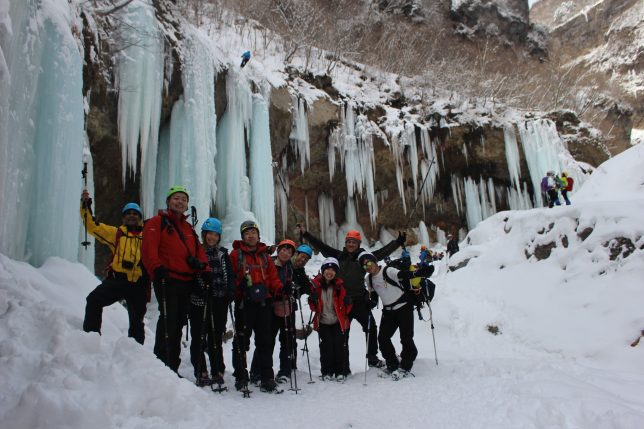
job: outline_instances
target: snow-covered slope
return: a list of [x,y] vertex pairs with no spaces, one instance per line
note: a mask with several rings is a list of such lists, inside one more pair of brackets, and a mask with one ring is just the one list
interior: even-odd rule
[[[81,332],[85,295],[99,282],[81,265],[54,258],[38,269],[0,255],[0,417],[4,428],[101,428],[306,427],[558,428],[640,428],[644,419],[644,345],[630,346],[644,328],[641,304],[644,300],[644,241],[642,175],[642,147],[635,147],[600,167],[573,199],[573,207],[499,213],[484,221],[468,235],[468,243],[451,261],[452,266],[469,259],[468,266],[446,274],[442,265],[434,279],[439,286],[432,306],[439,366],[435,364],[431,331],[428,323],[416,322],[416,341],[420,353],[413,370],[417,377],[396,382],[379,378],[371,368],[364,387],[364,337],[355,323],[350,343],[352,375],[345,384],[318,381],[309,385],[306,359],[299,356],[299,394],[289,391],[277,396],[256,391],[250,400],[233,391],[218,395],[193,387],[187,349],[183,351],[180,380],[153,357],[151,329],[144,347],[127,338],[127,314],[118,304],[104,311],[103,336]],[[309,339],[313,377],[320,372],[315,332]],[[230,370],[230,343],[225,345],[225,357]],[[321,260],[315,257],[309,272],[313,273]],[[147,327],[154,329],[155,322],[147,318]],[[544,257],[551,242],[557,245]],[[156,314],[151,303],[148,316]],[[225,380],[232,385],[229,369]]]

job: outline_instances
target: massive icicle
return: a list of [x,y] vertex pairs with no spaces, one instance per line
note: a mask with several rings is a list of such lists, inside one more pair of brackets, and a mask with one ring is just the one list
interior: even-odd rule
[[318,212],[321,235],[321,239],[330,246],[337,248],[338,246],[338,227],[335,218],[335,212],[333,200],[332,198],[321,192],[318,197]]
[[512,185],[518,190],[520,187],[520,181],[519,181],[521,172],[520,165],[520,156],[513,124],[504,127],[504,132],[505,152],[508,169]]
[[303,175],[306,167],[310,161],[310,153],[309,136],[307,112],[305,100],[294,96],[293,99],[293,120],[292,129],[289,138],[290,143],[297,157],[300,161],[300,168]]
[[[70,31],[72,17],[67,5],[63,7],[37,2],[13,2],[10,12],[11,32],[2,31],[1,45],[6,67],[1,67],[0,85],[10,88],[1,94],[9,99],[2,108],[0,123],[4,129],[0,137],[0,153],[3,159],[0,195],[0,251],[16,259],[28,259],[35,265],[41,264],[48,256],[59,256],[74,261],[78,256],[78,210],[81,182],[83,143],[85,138],[82,87],[82,59],[77,42]],[[9,22],[6,16],[1,21]]]
[[[371,224],[375,224],[378,213],[377,201],[375,195],[374,179],[375,165],[371,128],[368,119],[363,115],[356,116],[353,105],[349,102],[343,109],[342,115],[341,132],[340,136],[334,135],[334,140],[329,141],[340,151],[341,163],[345,172],[348,199],[352,199],[356,196],[362,196],[364,191],[366,196],[370,213]],[[329,154],[329,165],[333,159]]]
[[[118,126],[121,145],[123,184],[128,170],[136,175],[139,149],[141,154],[141,193],[142,199],[141,204],[146,217],[154,214],[154,185],[159,127],[164,74],[164,42],[157,24],[154,8],[149,4],[136,0],[118,12],[119,21],[119,43],[124,46],[117,46],[117,85],[119,89],[118,112]],[[211,63],[206,52],[205,63]],[[193,70],[195,65],[189,65]]]
[[465,196],[466,214],[468,225],[468,229],[472,230],[479,222],[496,213],[496,207],[494,191],[494,185],[491,178],[486,182],[482,177],[478,183],[469,177],[464,179],[464,183],[463,187]]
[[262,239],[268,243],[275,243],[275,205],[274,182],[272,168],[271,145],[269,123],[269,115],[267,103],[259,94],[253,94],[252,116],[250,134],[250,180],[252,192],[252,202],[251,207],[259,224],[262,228]]
[[173,106],[169,130],[163,129],[157,159],[156,183],[157,205],[164,208],[167,188],[176,184],[185,185],[190,193],[190,204],[196,207],[201,223],[210,215],[210,210],[216,190],[214,161],[216,153],[216,119],[214,99],[214,62],[207,44],[201,41],[196,34],[188,34],[185,41],[184,62],[182,77],[184,94]]

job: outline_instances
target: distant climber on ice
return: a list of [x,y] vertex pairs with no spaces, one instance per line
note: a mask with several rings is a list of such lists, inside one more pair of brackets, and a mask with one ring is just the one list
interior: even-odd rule
[[541,186],[541,190],[546,193],[548,202],[548,207],[551,208],[555,205],[560,206],[561,204],[558,197],[558,192],[559,184],[555,176],[554,171],[547,171],[546,176],[542,179]]
[[247,64],[251,57],[251,52],[249,51],[247,51],[243,53],[241,57],[242,57],[242,61],[240,67],[242,68]]

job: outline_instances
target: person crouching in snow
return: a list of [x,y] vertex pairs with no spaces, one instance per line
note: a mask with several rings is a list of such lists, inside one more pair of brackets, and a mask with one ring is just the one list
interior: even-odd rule
[[85,332],[101,332],[103,308],[121,300],[126,300],[129,319],[128,336],[134,338],[139,344],[144,344],[144,316],[146,312],[146,306],[150,299],[150,283],[142,267],[141,256],[142,236],[142,211],[137,203],[127,203],[122,210],[122,225],[117,227],[95,222],[91,212],[91,199],[86,189],[82,194],[80,212],[88,233],[95,237],[97,241],[108,246],[113,254],[113,258],[107,270],[107,274],[103,282],[88,295],[83,328]]
[[[227,248],[220,247],[222,229],[222,224],[218,218],[208,218],[201,226],[201,236],[208,263],[212,271],[212,282],[204,285],[204,289],[194,288],[191,295],[191,304],[189,317],[192,340],[190,347],[190,355],[197,386],[218,385],[219,390],[223,389],[225,368],[222,343],[227,321],[228,307],[233,298],[235,283],[235,278]],[[211,376],[209,376],[204,355],[204,350],[209,356]]]
[[[360,253],[358,259],[366,272],[365,285],[370,293],[375,291],[383,304],[378,341],[381,352],[386,362],[386,368],[382,371],[396,380],[412,375],[410,371],[418,352],[413,339],[414,329],[413,304],[409,298],[409,280],[415,277],[430,277],[435,267],[425,265],[415,271],[402,271],[392,267],[380,267],[375,256],[367,251]],[[400,339],[402,346],[401,361],[398,360],[391,338],[398,329],[400,329]]]
[[339,269],[339,262],[334,258],[330,257],[325,259],[321,267],[321,272],[312,280],[313,284],[308,301],[310,307],[314,314],[314,329],[318,331],[320,352],[321,375],[320,379],[326,381],[334,379],[343,383],[349,374],[348,330],[350,323],[348,316],[352,306],[350,297],[346,295],[342,279],[336,276]]

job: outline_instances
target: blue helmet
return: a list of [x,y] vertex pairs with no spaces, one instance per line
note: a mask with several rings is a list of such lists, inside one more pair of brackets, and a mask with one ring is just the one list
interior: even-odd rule
[[303,253],[307,254],[309,258],[312,257],[313,252],[311,247],[307,244],[303,244],[298,247],[297,246],[296,252]]
[[136,203],[130,202],[125,205],[122,210],[122,214],[124,215],[127,211],[132,210],[138,212],[141,217],[142,218],[143,218],[143,214],[140,206]]
[[202,232],[209,232],[207,231],[218,233],[220,236],[222,233],[222,225],[220,220],[219,219],[210,217],[203,223],[201,228]]

